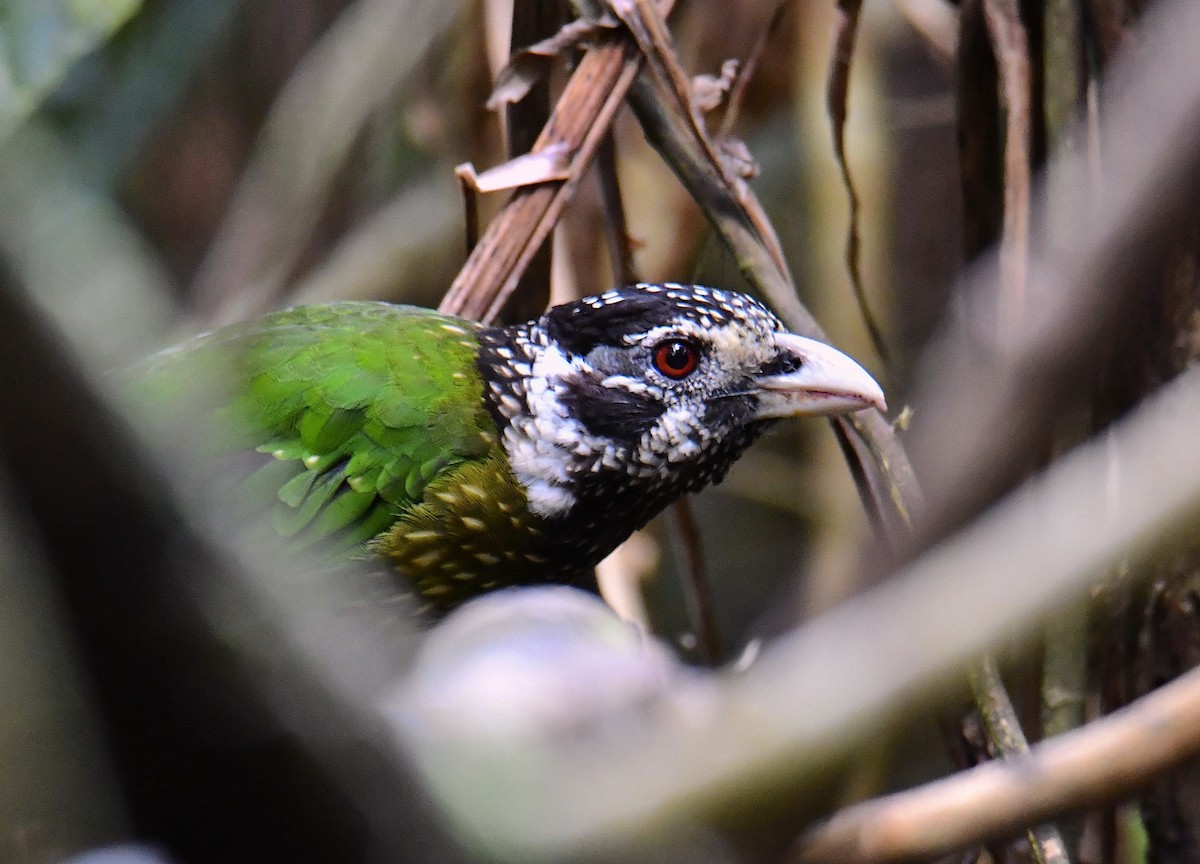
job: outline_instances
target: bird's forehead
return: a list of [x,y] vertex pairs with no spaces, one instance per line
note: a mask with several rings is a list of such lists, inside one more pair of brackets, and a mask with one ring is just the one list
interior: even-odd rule
[[701,285],[673,283],[640,283],[632,287],[615,289],[583,299],[580,303],[592,310],[602,312],[626,304],[644,304],[649,314],[648,325],[666,325],[673,319],[694,321],[706,326],[719,326],[732,320],[742,320],[753,325],[765,326],[773,330],[782,329],[782,324],[772,313],[757,301],[746,295]]

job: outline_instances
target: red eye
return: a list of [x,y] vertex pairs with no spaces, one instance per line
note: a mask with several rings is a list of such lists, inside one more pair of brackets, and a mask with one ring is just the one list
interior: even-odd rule
[[696,369],[699,359],[699,352],[695,345],[689,342],[678,340],[662,342],[655,348],[653,358],[656,369],[665,376],[676,380],[684,378]]

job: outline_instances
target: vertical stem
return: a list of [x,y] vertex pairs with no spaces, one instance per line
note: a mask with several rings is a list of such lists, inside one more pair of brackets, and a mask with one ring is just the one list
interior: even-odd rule
[[1002,102],[1005,110],[1004,161],[1004,214],[999,256],[1003,294],[1001,333],[1009,342],[1022,326],[1027,298],[1031,177],[1032,117],[1032,78],[1028,37],[1020,15],[1018,0],[984,0],[985,19],[994,48],[1000,77]]
[[1043,670],[1042,713],[1043,737],[1051,737],[1078,727],[1083,724],[1087,677],[1087,634],[1088,608],[1086,603],[1081,603],[1057,613],[1046,628],[1045,653]]
[[[1056,151],[1077,154],[1086,146],[1087,137],[1079,122],[1085,105],[1087,88],[1082,4],[1077,0],[1046,0],[1043,15],[1043,113],[1048,144]],[[1042,737],[1059,735],[1083,724],[1087,684],[1089,603],[1077,603],[1055,615],[1045,628],[1041,702]],[[1050,242],[1059,247],[1070,243],[1074,230],[1070,214],[1062,202],[1071,200],[1070,190],[1090,186],[1090,179],[1078,160],[1073,160],[1074,169],[1065,168],[1063,160],[1056,160],[1047,175]],[[1080,819],[1063,821],[1064,838],[1073,854],[1078,855],[1083,831]]]
[[[509,159],[530,152],[550,115],[551,101],[549,75],[536,82],[524,98],[506,107],[506,151]],[[505,311],[505,318],[524,320],[538,316],[549,303],[552,261],[552,238],[547,237],[528,264]],[[535,43],[554,34],[562,25],[564,13],[562,0],[514,0],[509,54],[514,54]]]
[[845,140],[851,67],[862,2],[858,0],[839,0],[837,7],[837,20],[826,95],[826,105],[831,124],[835,157],[839,167],[848,202],[849,214],[844,258],[854,294],[864,323],[876,352],[886,369],[891,372],[892,364],[881,329],[871,309],[866,293],[861,264],[860,203],[849,164]]
[[687,576],[684,583],[690,621],[697,638],[697,645],[701,658],[707,665],[716,666],[723,660],[724,651],[716,618],[715,605],[705,562],[701,535],[688,496],[683,496],[671,507],[681,538]]
[[1079,116],[1085,90],[1085,73],[1082,22],[1078,0],[1046,0],[1044,15],[1044,42],[1043,49],[1045,116],[1047,133],[1051,142],[1060,147],[1066,146],[1074,150],[1078,143],[1072,134]]
[[[969,679],[975,703],[983,719],[990,741],[1000,758],[1008,759],[1029,754],[1029,746],[1006,690],[993,657],[989,655],[971,672]],[[1070,864],[1067,848],[1058,829],[1052,823],[1028,829],[1028,836],[1035,859],[1040,864]]]
[[634,263],[617,172],[614,136],[611,129],[601,141],[597,151],[595,166],[598,174],[600,192],[608,235],[608,247],[613,279],[616,284],[630,284],[639,281]]

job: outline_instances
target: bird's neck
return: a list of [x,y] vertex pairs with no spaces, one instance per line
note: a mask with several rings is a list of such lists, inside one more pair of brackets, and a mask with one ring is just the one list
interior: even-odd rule
[[635,530],[643,526],[685,493],[697,492],[711,483],[719,483],[732,464],[770,423],[765,422],[749,426],[723,440],[703,466],[688,466],[665,479],[631,476],[623,472],[602,468],[597,474],[578,477],[573,487],[574,504],[570,511],[553,520],[553,528],[545,533],[543,552],[553,559],[564,562],[579,562],[576,566],[593,567]]
[[482,331],[478,364],[482,379],[485,405],[496,426],[512,472],[526,492],[531,513],[543,519],[554,520],[568,514],[577,501],[577,480],[597,450],[602,450],[604,443],[589,435],[582,425],[572,418],[563,400],[564,378],[571,373],[569,360],[536,323]]

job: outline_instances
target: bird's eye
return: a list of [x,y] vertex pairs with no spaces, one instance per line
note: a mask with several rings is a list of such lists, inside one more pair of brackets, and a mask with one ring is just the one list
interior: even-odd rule
[[699,359],[699,349],[691,342],[680,340],[670,340],[657,345],[654,351],[653,358],[655,367],[659,372],[671,379],[681,379],[692,373],[696,369]]

